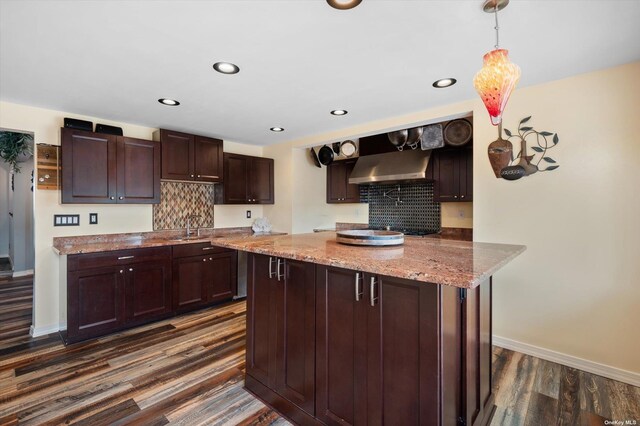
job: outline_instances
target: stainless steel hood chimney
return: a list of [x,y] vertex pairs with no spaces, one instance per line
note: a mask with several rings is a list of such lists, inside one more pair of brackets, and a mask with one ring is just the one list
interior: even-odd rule
[[349,179],[349,184],[367,184],[387,182],[393,182],[425,179],[431,151],[415,150],[405,150],[396,152],[365,156],[359,157]]

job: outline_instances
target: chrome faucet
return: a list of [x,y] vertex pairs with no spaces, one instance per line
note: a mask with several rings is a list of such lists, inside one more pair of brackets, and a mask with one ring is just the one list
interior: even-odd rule
[[[187,217],[186,224],[186,236],[187,238],[191,236],[192,235],[191,226],[191,219],[201,219],[201,215],[191,215]],[[198,226],[196,236],[200,237],[200,226]]]

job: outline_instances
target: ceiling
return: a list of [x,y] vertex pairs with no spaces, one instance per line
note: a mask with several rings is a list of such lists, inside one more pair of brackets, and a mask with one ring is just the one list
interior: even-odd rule
[[[475,97],[471,79],[482,64],[482,55],[494,46],[493,15],[481,12],[482,0],[436,1],[364,0],[359,7],[344,11],[333,9],[323,0],[116,1],[0,0],[0,99],[123,122],[181,130],[246,143],[265,145],[306,137]],[[515,0],[500,14],[501,46],[510,50],[512,60],[523,68],[519,88],[640,59],[640,1]],[[242,69],[237,75],[223,75],[212,70],[213,62],[230,60]],[[432,82],[443,77],[456,77],[459,83],[447,89],[433,89]],[[167,108],[156,101],[162,97],[178,99],[182,105]],[[350,114],[339,117],[328,114],[333,109],[347,109]],[[285,132],[275,133],[268,130],[274,126],[285,127]]]

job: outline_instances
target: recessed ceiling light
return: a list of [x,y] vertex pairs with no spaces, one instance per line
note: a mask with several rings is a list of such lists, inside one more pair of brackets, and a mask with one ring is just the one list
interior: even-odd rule
[[161,98],[157,101],[164,105],[171,106],[176,106],[180,105],[180,101],[179,103],[177,100],[166,98]]
[[361,3],[362,0],[327,0],[327,3],[332,7],[336,9],[344,10],[353,8],[357,6]]
[[213,65],[214,69],[219,72],[225,74],[235,74],[239,72],[239,67],[236,65],[232,63],[226,62],[218,62]]
[[282,132],[286,129],[279,127],[273,127],[269,129],[272,131],[275,132]]
[[444,88],[449,87],[453,85],[457,82],[457,80],[453,78],[443,78],[445,79],[440,79],[436,81],[433,83],[433,87],[440,88]]
[[348,111],[340,109],[336,110],[332,110],[331,113],[333,115],[340,116],[345,115],[349,112]]

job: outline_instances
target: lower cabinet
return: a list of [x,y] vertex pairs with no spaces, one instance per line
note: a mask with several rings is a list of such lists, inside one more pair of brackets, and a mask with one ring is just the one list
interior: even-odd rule
[[181,312],[192,310],[208,304],[231,299],[236,293],[237,279],[237,251],[212,246],[208,243],[198,243],[178,246],[173,247],[173,284],[174,310]]
[[200,308],[208,304],[229,300],[236,294],[237,258],[236,251],[212,246],[208,243],[182,245],[106,252],[87,254],[69,255],[67,263],[67,329],[64,341],[71,343],[103,335],[162,318]]
[[66,338],[69,343],[109,333],[133,325],[170,315],[172,311],[171,296],[171,247],[117,251],[90,254],[68,255],[67,318]]
[[245,387],[297,424],[356,425],[411,424],[416,425],[485,424],[491,403],[490,282],[469,290],[371,274],[339,268],[249,254],[249,267],[247,338],[247,371]]
[[[259,385],[252,390],[266,400],[277,405],[278,409],[295,421],[304,424],[313,418],[315,402],[315,265],[304,262],[249,253],[248,260],[247,334],[247,376]],[[278,396],[284,399],[278,402]]]

